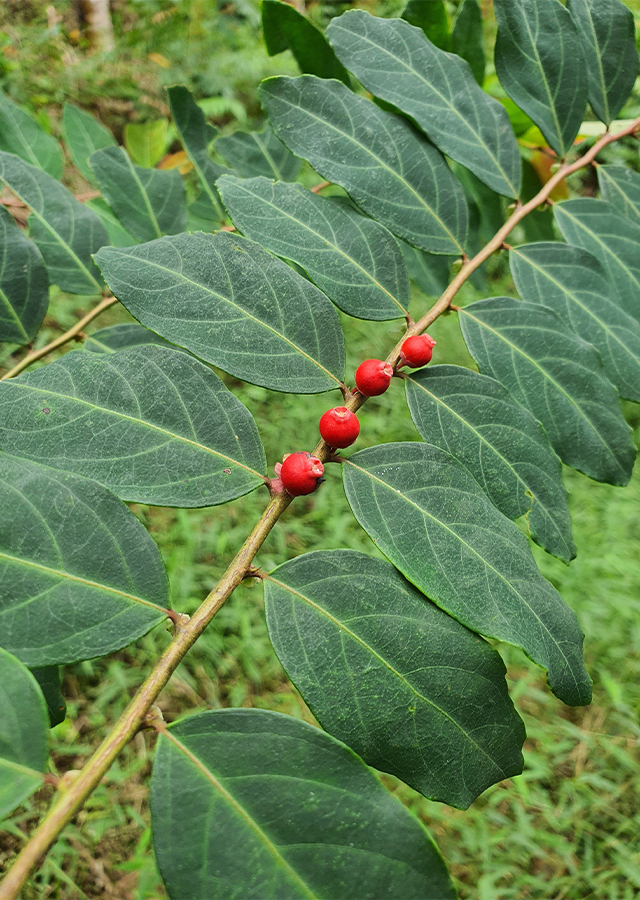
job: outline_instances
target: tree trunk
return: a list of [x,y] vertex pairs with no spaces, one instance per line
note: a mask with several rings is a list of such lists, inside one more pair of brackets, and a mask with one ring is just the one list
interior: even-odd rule
[[109,0],[81,0],[81,8],[87,36],[91,50],[98,52],[108,52],[113,50],[115,46],[112,21],[109,6]]

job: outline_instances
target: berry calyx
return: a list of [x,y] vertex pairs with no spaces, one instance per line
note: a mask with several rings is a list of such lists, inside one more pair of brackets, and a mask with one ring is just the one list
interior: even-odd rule
[[427,333],[407,338],[402,345],[400,355],[400,366],[406,365],[412,368],[422,367],[431,361],[434,347],[436,343]]
[[360,429],[360,424],[356,415],[345,407],[338,407],[326,411],[319,420],[319,430],[322,438],[331,448],[345,448],[352,444],[358,437]]
[[375,359],[369,359],[361,363],[355,373],[355,378],[356,386],[359,392],[366,397],[377,396],[385,392],[389,386],[393,373],[393,369],[391,365],[383,361]]
[[307,452],[302,451],[285,456],[278,473],[284,487],[291,496],[298,496],[312,493],[322,481],[324,467],[321,461]]

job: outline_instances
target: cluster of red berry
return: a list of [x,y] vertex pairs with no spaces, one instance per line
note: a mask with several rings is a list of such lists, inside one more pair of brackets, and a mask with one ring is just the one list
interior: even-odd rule
[[[312,493],[323,480],[324,467],[321,461],[307,452],[301,451],[284,457],[283,463],[276,464],[276,473],[288,493],[294,497]],[[325,412],[319,420],[319,429],[322,439],[333,449],[347,448],[357,439],[360,429],[360,424],[356,414],[345,407],[336,407]],[[361,363],[355,373],[355,381],[358,392],[366,397],[379,396],[388,389],[395,370],[390,364],[380,360],[370,359]],[[398,366],[421,367],[430,362],[435,341],[427,334],[408,337],[402,344]]]

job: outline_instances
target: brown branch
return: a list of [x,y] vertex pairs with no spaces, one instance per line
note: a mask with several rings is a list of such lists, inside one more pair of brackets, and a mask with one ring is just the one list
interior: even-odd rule
[[[120,751],[142,726],[149,723],[146,714],[186,653],[204,630],[229,596],[245,577],[257,573],[252,564],[253,558],[279,518],[293,500],[286,492],[274,495],[255,527],[215,588],[207,597],[191,619],[184,617],[175,629],[173,640],[112,730],[65,792],[59,795],[47,815],[18,856],[0,886],[0,900],[15,900],[31,870],[97,785]],[[640,117],[632,126],[615,135],[606,134],[583,156],[573,164],[563,166],[528,204],[518,204],[512,215],[489,243],[471,260],[464,261],[460,271],[438,301],[415,325],[411,326],[386,359],[393,364],[397,361],[402,341],[409,335],[420,333],[442,313],[450,308],[453,298],[472,273],[494,252],[500,249],[513,227],[528,213],[544,202],[557,183],[571,173],[589,164],[604,146],[640,128]],[[355,411],[367,400],[357,392],[349,392],[345,389],[345,405]],[[331,458],[333,451],[321,440],[315,454],[325,461]]]
[[102,302],[80,320],[70,329],[62,335],[44,347],[29,354],[25,357],[15,366],[4,375],[0,377],[0,381],[8,379],[17,375],[34,362],[71,340],[82,332],[87,324],[88,324],[105,310],[117,303],[117,298],[111,296],[102,300]]

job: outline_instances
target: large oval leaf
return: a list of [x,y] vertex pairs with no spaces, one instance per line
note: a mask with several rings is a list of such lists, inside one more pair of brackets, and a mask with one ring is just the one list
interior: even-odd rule
[[400,117],[382,110],[369,100],[356,95],[339,82],[322,80],[313,76],[304,76],[297,78],[271,78],[263,82],[260,88],[261,103],[280,139],[297,155],[307,159],[321,176],[342,186],[360,207],[400,237],[428,251],[451,255],[462,254],[467,232],[467,210],[463,191],[440,153]]
[[216,150],[228,161],[239,175],[246,177],[262,176],[281,181],[295,181],[303,163],[291,153],[275,135],[267,123],[261,132],[254,131],[248,133],[239,131],[227,136],[218,138],[215,143]]
[[562,479],[561,466],[540,423],[497,382],[490,378],[457,366],[440,365],[405,376],[408,403],[414,423],[425,441],[446,451],[463,463],[499,510],[511,519],[525,515],[531,537],[549,552],[568,562],[575,556],[566,491]]
[[74,163],[87,180],[94,183],[95,179],[93,171],[89,163],[89,157],[99,150],[116,144],[114,137],[94,116],[79,108],[70,102],[64,104],[62,123],[64,137],[73,158]]
[[575,24],[566,8],[557,0],[494,0],[494,10],[499,25],[495,49],[495,64],[498,78],[509,96],[539,127],[551,147],[562,158],[570,151],[584,117],[588,96],[588,79],[581,39]]
[[326,33],[340,59],[367,89],[412,117],[434,143],[445,153],[471,170],[495,191],[510,197],[519,196],[521,182],[521,163],[517,142],[504,107],[479,88],[467,63],[457,56],[439,49],[430,42],[421,30],[400,19],[377,18],[361,10],[352,10],[332,20]]
[[0,527],[0,629],[2,645],[28,666],[37,667],[62,664],[104,655],[124,647],[167,618],[168,583],[159,551],[144,527],[122,502],[98,483],[2,453],[0,457],[0,508],[4,509]]
[[502,660],[488,644],[432,604],[387,563],[347,549],[306,554],[279,567],[265,579],[265,604],[270,637],[281,663],[323,727],[358,753],[370,765],[393,774],[427,796],[465,809],[487,786],[522,771],[521,745],[525,737],[524,727],[509,699]]
[[464,0],[458,9],[451,37],[451,44],[453,52],[467,61],[477,83],[482,86],[484,81],[485,71],[485,61],[482,12],[478,0]]
[[46,706],[37,682],[31,672],[14,656],[0,648],[0,820],[4,817],[42,785],[47,759],[47,731],[48,723]]
[[64,186],[39,169],[24,162],[16,156],[9,153],[0,152],[0,182],[10,189],[30,210],[29,225],[30,233],[42,253],[47,269],[50,281],[66,291],[79,294],[100,293],[103,286],[99,273],[91,258],[92,254],[109,242],[106,230],[97,215],[78,201]]
[[151,786],[151,809],[155,852],[170,898],[201,898],[227,900],[319,900],[325,898],[360,900],[456,900],[443,862],[426,829],[396,800],[348,747],[309,724],[272,711],[238,709],[201,712],[169,727],[159,738]]
[[366,319],[385,320],[407,315],[410,295],[408,278],[396,240],[383,226],[359,214],[347,204],[320,197],[298,185],[275,183],[263,178],[241,180],[224,176],[218,185],[224,202],[237,228],[244,234],[278,255],[300,264],[317,285],[341,309],[351,315]]
[[459,312],[465,341],[481,372],[495,378],[543,424],[553,448],[564,462],[597,480],[624,486],[629,481],[636,453],[631,430],[623,418],[615,388],[605,376],[602,363],[595,349],[567,327],[561,317],[547,307],[505,297],[477,301]]
[[0,446],[14,454],[93,478],[114,491],[121,499],[153,504],[188,507],[214,505],[241,496],[262,483],[267,461],[252,416],[210,369],[183,352],[147,345],[109,354],[72,352],[46,367],[0,384]]
[[4,207],[0,206],[0,341],[14,342],[20,344],[28,343],[37,333],[47,310],[49,299],[49,285],[46,269],[40,253],[34,243],[25,237],[13,218]]
[[590,702],[590,681],[582,660],[582,635],[575,616],[549,582],[538,572],[526,538],[517,526],[496,509],[468,470],[450,455],[432,445],[415,442],[380,445],[357,453],[343,463],[343,479],[347,498],[358,521],[389,560],[439,606],[476,632],[520,646],[534,662],[547,669],[551,690],[566,703],[577,706]]
[[199,357],[244,380],[277,390],[298,393],[318,393],[340,385],[345,365],[344,341],[336,310],[324,294],[280,260],[261,249],[259,245],[238,236],[223,232],[213,235],[198,233],[166,237],[131,249],[105,248],[95,257],[111,290],[140,322],[172,342],[189,349]]
[[604,200],[616,209],[617,213],[626,216],[637,225],[640,225],[640,174],[629,168],[619,165],[599,165],[597,169],[598,183]]
[[593,254],[603,266],[611,283],[615,286],[620,304],[629,315],[640,322],[640,224],[636,225],[627,215],[619,214],[616,208],[605,201],[591,198],[579,198],[554,205],[554,215],[558,226],[568,242]]
[[63,173],[64,158],[61,147],[52,135],[46,133],[32,117],[0,90],[0,150],[15,154],[28,163],[44,171],[57,180]]
[[136,323],[128,322],[103,328],[96,331],[87,336],[83,344],[83,349],[92,352],[115,354],[117,351],[140,345],[153,344],[186,353],[190,352],[167,341],[155,333]]
[[589,101],[596,115],[608,126],[621,110],[632,91],[638,72],[638,53],[635,42],[633,13],[619,0],[569,0],[568,8],[577,25],[586,59],[588,77]]
[[640,323],[620,309],[613,289],[604,276],[604,270],[596,258],[588,252],[567,244],[550,242],[527,245],[514,249],[510,253],[511,269],[516,286],[523,299],[550,307],[581,337],[595,346],[600,354],[606,374],[624,398],[640,402]]
[[109,147],[96,151],[90,158],[90,165],[103,195],[124,227],[141,241],[149,241],[166,234],[176,234],[185,230],[187,222],[186,196],[183,179],[177,169],[164,171],[152,168],[144,168],[134,165],[126,152],[120,147]]

